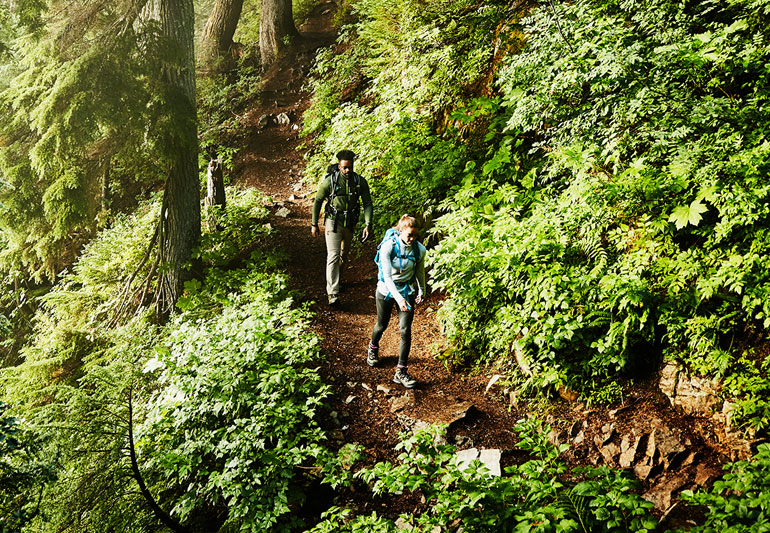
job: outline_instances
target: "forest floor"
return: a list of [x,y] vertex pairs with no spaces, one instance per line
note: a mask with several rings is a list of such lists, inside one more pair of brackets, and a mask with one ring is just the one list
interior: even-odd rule
[[[499,388],[486,389],[495,369],[450,369],[436,357],[445,347],[436,313],[444,296],[431,292],[415,312],[409,371],[420,383],[411,393],[391,382],[395,368],[399,341],[397,319],[392,321],[380,344],[381,364],[373,369],[365,364],[367,346],[376,317],[375,302],[376,266],[373,260],[379,235],[358,246],[343,266],[341,304],[333,308],[326,304],[324,272],[326,254],[324,237],[313,238],[309,228],[315,185],[322,176],[305,176],[304,171],[308,140],[300,139],[303,112],[307,109],[311,96],[305,82],[317,50],[334,43],[335,35],[332,20],[337,5],[328,0],[318,6],[300,30],[302,35],[263,76],[261,98],[242,119],[248,133],[231,181],[239,187],[256,187],[272,199],[270,222],[275,229],[270,245],[285,251],[292,286],[311,307],[314,314],[312,329],[321,337],[324,360],[321,371],[333,388],[332,409],[336,414],[329,422],[337,444],[355,442],[365,446],[368,461],[395,460],[399,433],[411,424],[422,422],[450,422],[459,417],[449,428],[448,440],[459,448],[500,449],[503,453],[503,467],[515,459],[516,434],[513,428],[517,420],[531,413],[547,420],[556,428],[553,439],[572,444],[564,456],[571,466],[613,463],[613,451],[602,452],[615,441],[624,452],[635,439],[633,456],[649,455],[645,468],[634,470],[643,481],[644,495],[655,502],[658,516],[666,513],[667,526],[686,527],[701,511],[677,504],[676,494],[683,489],[712,482],[728,459],[728,450],[722,449],[699,429],[703,424],[672,409],[653,381],[639,381],[620,406],[596,407],[560,399],[546,407],[541,403],[528,405],[506,399]],[[413,511],[422,504],[415,498],[400,497],[397,503],[383,499],[354,502],[361,511],[390,515]],[[665,459],[664,436],[670,437],[674,452]],[[280,124],[272,119],[284,112],[291,122]]]

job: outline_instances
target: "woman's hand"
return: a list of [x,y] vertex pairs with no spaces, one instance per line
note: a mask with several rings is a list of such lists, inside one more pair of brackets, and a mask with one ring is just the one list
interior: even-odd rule
[[405,300],[403,300],[399,302],[399,307],[402,312],[406,312],[411,310],[411,309],[407,301]]
[[422,296],[421,295],[417,295],[415,300],[415,304],[420,304],[423,300]]

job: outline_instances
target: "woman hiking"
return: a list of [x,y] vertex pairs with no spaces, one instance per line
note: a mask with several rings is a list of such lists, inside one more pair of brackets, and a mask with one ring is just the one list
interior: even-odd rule
[[414,388],[418,382],[407,373],[408,358],[411,345],[411,329],[415,305],[422,302],[425,291],[425,264],[426,248],[416,240],[419,233],[415,217],[403,215],[395,227],[387,231],[379,249],[376,259],[379,272],[378,281],[375,297],[377,312],[377,321],[374,326],[367,354],[367,364],[375,367],[378,363],[378,348],[379,342],[390,320],[394,304],[397,305],[401,338],[397,369],[392,381],[409,389]]

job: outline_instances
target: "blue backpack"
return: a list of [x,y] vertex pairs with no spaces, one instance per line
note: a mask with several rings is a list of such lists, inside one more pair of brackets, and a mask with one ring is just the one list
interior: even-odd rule
[[[400,235],[399,231],[395,228],[389,228],[385,233],[383,238],[377,247],[377,253],[374,260],[378,267],[378,280],[384,282],[384,277],[382,267],[382,260],[388,261],[392,258],[382,258],[380,252],[381,248],[387,241],[393,241],[393,257],[398,257],[403,265],[404,260],[412,260],[415,264],[415,268],[419,258],[412,253],[402,253]],[[403,297],[408,300],[409,289],[416,277],[416,267],[411,278],[411,279],[405,282],[397,282],[396,285]],[[422,245],[416,241],[420,255],[422,255]],[[385,298],[386,300],[393,297],[389,291]]]

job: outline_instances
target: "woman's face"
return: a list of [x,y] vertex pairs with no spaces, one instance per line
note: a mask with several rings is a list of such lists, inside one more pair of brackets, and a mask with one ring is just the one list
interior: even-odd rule
[[418,230],[415,228],[407,226],[400,230],[400,237],[402,241],[408,245],[412,245],[412,244],[418,235]]

